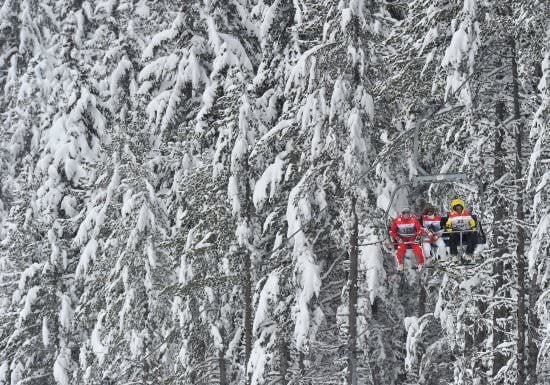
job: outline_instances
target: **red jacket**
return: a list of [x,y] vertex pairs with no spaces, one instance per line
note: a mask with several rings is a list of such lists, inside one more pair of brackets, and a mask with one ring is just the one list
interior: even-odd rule
[[422,235],[423,229],[419,221],[415,216],[412,215],[407,219],[401,216],[395,218],[390,229],[390,234],[392,238],[414,238]]
[[[428,215],[422,215],[421,219],[423,227],[430,230],[434,232],[438,232],[441,228],[441,222],[442,218],[439,214],[435,214],[430,216]],[[431,225],[431,230],[430,228]]]

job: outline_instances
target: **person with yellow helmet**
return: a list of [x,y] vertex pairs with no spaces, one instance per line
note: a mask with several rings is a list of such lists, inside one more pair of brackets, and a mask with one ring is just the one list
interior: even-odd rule
[[456,256],[458,253],[457,248],[459,244],[467,244],[466,255],[470,257],[472,256],[477,242],[477,226],[476,221],[466,209],[464,201],[460,199],[454,199],[451,203],[451,211],[445,224],[447,233],[450,233],[449,240],[450,254]]

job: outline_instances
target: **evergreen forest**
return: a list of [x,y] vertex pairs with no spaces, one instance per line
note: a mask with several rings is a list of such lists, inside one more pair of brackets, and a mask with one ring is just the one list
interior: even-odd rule
[[[550,0],[0,0],[0,385],[550,385]],[[388,230],[392,220],[407,206],[418,216],[428,202],[445,215],[458,197],[482,224],[486,240],[474,264],[444,265],[432,260],[419,270],[413,253],[407,252],[404,272],[399,272]]]

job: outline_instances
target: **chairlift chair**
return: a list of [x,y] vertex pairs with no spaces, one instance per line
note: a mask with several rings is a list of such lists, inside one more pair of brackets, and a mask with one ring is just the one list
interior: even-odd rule
[[[430,174],[418,163],[419,141],[419,135],[421,127],[434,112],[430,109],[423,113],[421,118],[419,118],[415,125],[413,151],[413,164],[418,172],[418,174],[413,177],[412,181],[398,185],[391,195],[385,214],[386,218],[389,218],[389,212],[396,194],[401,189],[410,186],[415,186],[421,184],[445,183],[454,184],[467,179],[466,173],[448,173]],[[479,220],[477,215],[472,214],[472,218],[476,221],[476,230],[468,230],[460,231],[460,240],[458,247],[462,249],[466,246],[463,240],[462,234],[465,233],[474,231],[478,233],[477,240],[477,244],[485,244],[485,235],[482,228],[481,221]],[[449,233],[443,232],[443,239],[448,246]],[[449,217],[442,217],[442,225],[444,222]],[[445,239],[445,234],[447,234],[447,239]]]

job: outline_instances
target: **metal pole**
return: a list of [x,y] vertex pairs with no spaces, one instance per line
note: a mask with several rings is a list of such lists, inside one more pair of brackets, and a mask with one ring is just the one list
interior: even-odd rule
[[447,173],[431,175],[420,165],[418,159],[419,155],[420,141],[419,143],[420,129],[432,114],[439,109],[436,107],[431,107],[422,113],[415,122],[414,140],[413,147],[413,163],[419,174],[415,176],[415,182],[423,182],[421,183],[452,181],[465,179],[465,174],[457,173],[458,174]]
[[420,175],[427,175],[428,173],[420,166],[418,161],[419,141],[419,133],[422,123],[425,119],[424,118],[425,112],[424,114],[423,113],[418,119],[415,123],[414,139],[413,150],[413,163],[418,171]]

